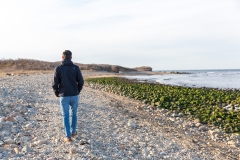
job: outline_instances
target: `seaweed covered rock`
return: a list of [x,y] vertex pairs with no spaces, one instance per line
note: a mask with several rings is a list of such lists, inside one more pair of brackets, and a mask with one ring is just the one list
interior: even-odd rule
[[[239,96],[240,98],[240,91],[236,90],[226,90],[210,88],[195,88],[175,86],[167,85],[137,82],[137,81],[124,78],[118,78],[94,78],[86,80],[86,84],[91,87],[98,88],[105,91],[119,95],[124,96],[138,100],[152,106],[159,108],[168,109],[168,110],[183,114],[196,121],[194,123],[200,123],[218,127],[228,133],[240,133],[240,112],[235,106],[240,106]],[[226,108],[222,107],[222,104],[232,106],[231,110],[227,110]]]

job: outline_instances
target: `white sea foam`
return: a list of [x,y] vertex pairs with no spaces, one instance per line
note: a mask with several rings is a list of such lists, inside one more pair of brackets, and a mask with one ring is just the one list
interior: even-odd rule
[[162,75],[146,76],[130,76],[126,78],[133,78],[141,80],[148,80],[158,82],[164,84],[193,87],[208,87],[212,88],[235,89],[240,89],[240,70],[222,70],[218,71],[186,71],[192,73],[190,74],[166,74]]

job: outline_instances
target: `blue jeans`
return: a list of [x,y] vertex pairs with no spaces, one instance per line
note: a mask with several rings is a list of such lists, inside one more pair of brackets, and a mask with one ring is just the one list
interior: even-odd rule
[[[76,132],[77,122],[77,117],[78,99],[78,95],[76,96],[74,96],[60,97],[60,105],[62,110],[63,122],[65,134],[67,138],[70,138],[72,134],[74,134]],[[70,127],[69,110],[70,108],[71,110],[70,114],[71,118],[71,127]]]

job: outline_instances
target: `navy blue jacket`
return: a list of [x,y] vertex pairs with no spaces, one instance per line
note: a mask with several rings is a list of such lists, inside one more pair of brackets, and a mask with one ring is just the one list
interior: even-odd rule
[[74,96],[79,95],[79,94],[81,91],[84,84],[84,82],[82,74],[79,67],[78,66],[73,64],[73,63],[70,59],[66,59],[62,61],[62,64],[55,68],[54,79],[52,85],[52,87],[56,96],[59,97]]

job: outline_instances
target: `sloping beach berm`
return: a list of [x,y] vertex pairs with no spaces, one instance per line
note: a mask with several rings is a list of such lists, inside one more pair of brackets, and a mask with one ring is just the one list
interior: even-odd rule
[[[236,134],[226,134],[216,128],[207,126],[200,123],[175,114],[165,109],[156,109],[139,101],[129,98],[102,91],[98,89],[94,89],[86,85],[81,93],[80,98],[78,114],[78,134],[71,143],[63,143],[64,136],[63,129],[61,111],[59,105],[59,100],[53,93],[51,86],[53,74],[39,74],[37,75],[27,75],[3,77],[0,78],[0,159],[6,160],[11,159],[17,160],[34,159],[46,159],[50,160],[57,159],[158,159],[174,159],[178,160],[195,159],[225,159],[239,159],[240,153],[239,144],[240,136]],[[84,72],[84,77],[91,76],[95,76],[93,72]]]

